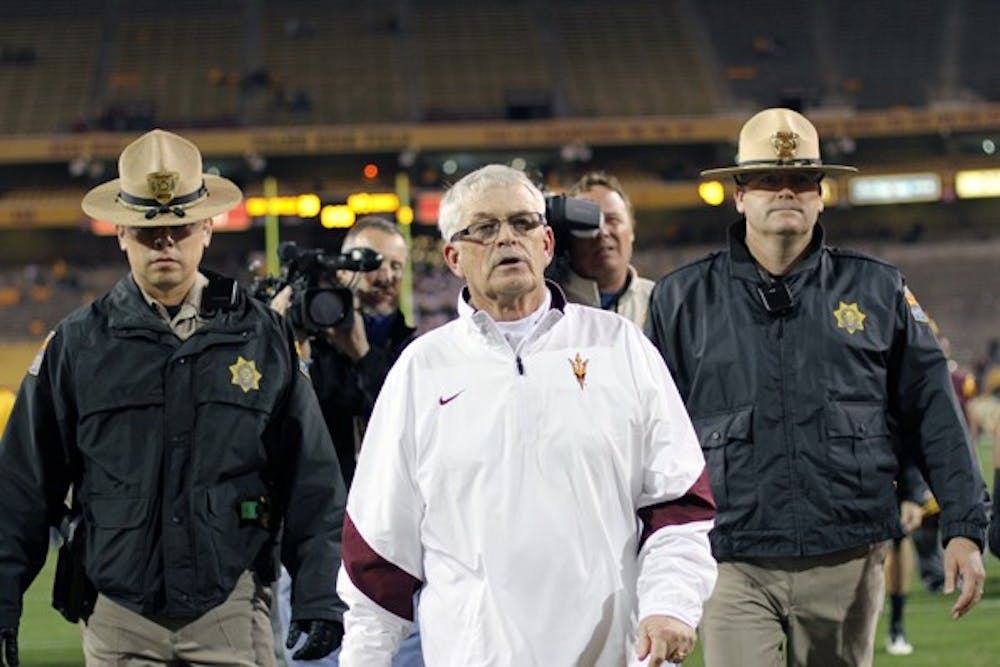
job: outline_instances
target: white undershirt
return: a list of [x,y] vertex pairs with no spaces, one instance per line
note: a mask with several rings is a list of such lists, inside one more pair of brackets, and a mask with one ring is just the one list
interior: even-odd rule
[[544,314],[550,309],[551,303],[551,292],[546,288],[545,296],[541,305],[538,309],[522,319],[511,321],[497,321],[496,324],[499,330],[503,335],[513,350],[517,350],[520,344],[525,338],[529,336]]

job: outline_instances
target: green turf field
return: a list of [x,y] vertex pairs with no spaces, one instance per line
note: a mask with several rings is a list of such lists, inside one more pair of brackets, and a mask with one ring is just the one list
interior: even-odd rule
[[[876,644],[875,663],[876,667],[994,667],[1000,663],[1000,560],[988,554],[986,558],[987,580],[985,594],[978,606],[968,615],[959,621],[953,621],[948,613],[955,597],[927,594],[917,580],[913,583],[906,609],[907,638],[916,648],[911,656],[890,656],[885,651],[887,609],[880,623]],[[51,583],[56,555],[52,552],[41,574],[26,594],[20,636],[22,663],[25,667],[73,667],[83,665],[79,628],[65,621],[50,607]],[[697,650],[684,665],[691,667],[702,667],[701,653]],[[985,468],[990,456],[989,448],[979,446],[979,453]],[[988,479],[992,484],[992,463]]]

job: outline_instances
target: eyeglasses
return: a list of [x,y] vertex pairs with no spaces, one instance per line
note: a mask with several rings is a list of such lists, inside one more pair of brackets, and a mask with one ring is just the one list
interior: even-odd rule
[[824,176],[820,172],[806,172],[795,172],[789,173],[773,172],[743,176],[739,181],[739,185],[749,189],[776,191],[786,188],[796,192],[814,191]]
[[493,243],[497,239],[502,224],[506,221],[516,236],[525,236],[533,230],[546,224],[544,214],[536,212],[525,212],[511,215],[507,217],[483,219],[474,222],[464,229],[457,231],[450,239],[450,243],[463,240],[483,244]]
[[141,244],[151,248],[162,247],[168,238],[175,244],[192,235],[201,226],[200,221],[181,225],[146,227],[126,227],[127,232]]

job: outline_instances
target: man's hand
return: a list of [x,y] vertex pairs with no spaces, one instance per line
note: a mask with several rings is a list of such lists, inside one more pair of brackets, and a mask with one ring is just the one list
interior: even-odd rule
[[343,639],[344,629],[342,624],[336,621],[322,620],[303,620],[290,622],[286,647],[292,650],[304,632],[308,635],[307,642],[291,656],[295,660],[318,660],[325,657],[339,647]]
[[367,355],[370,349],[362,314],[359,309],[354,311],[352,326],[348,331],[337,328],[330,328],[326,330],[327,341],[333,345],[341,352],[355,362]]
[[672,617],[661,615],[653,615],[645,618],[640,622],[638,630],[637,652],[639,660],[649,657],[649,667],[657,667],[665,661],[679,663],[688,657],[693,649],[696,639],[696,634],[694,628],[679,620]]
[[951,611],[953,619],[958,619],[972,609],[981,598],[984,590],[985,572],[980,550],[977,544],[966,537],[953,537],[947,544],[944,556],[944,569],[945,579],[943,591],[947,595],[955,591],[957,577],[962,578],[961,592]]
[[922,506],[912,501],[905,500],[900,503],[900,521],[903,529],[906,534],[910,534],[919,527],[923,520],[924,512]]
[[284,316],[286,314],[289,307],[292,294],[292,285],[286,285],[270,300],[269,304],[272,309]]
[[0,664],[4,667],[19,667],[20,663],[19,661],[17,635],[18,630],[17,627],[4,627],[0,629]]

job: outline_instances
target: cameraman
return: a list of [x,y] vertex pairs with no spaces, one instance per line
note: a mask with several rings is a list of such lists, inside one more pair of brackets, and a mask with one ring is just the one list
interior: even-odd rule
[[[346,485],[350,485],[356,465],[356,455],[375,401],[389,369],[401,352],[414,338],[414,329],[408,326],[399,308],[401,283],[408,255],[407,243],[395,224],[379,216],[364,216],[351,227],[342,243],[341,252],[346,253],[355,248],[370,248],[383,257],[378,270],[366,272],[338,271],[337,283],[350,287],[354,293],[357,313],[350,328],[333,327],[309,341],[310,376],[340,461]],[[404,642],[395,663],[396,667],[421,665],[419,635],[415,634]],[[288,627],[290,606],[291,578],[283,571],[279,585],[277,606],[282,628]],[[271,302],[272,307],[283,313],[287,310],[292,290],[286,286]],[[300,635],[290,635],[285,640],[286,660],[290,666],[299,664],[291,656]],[[337,665],[336,652],[323,661],[310,664]]]
[[[330,327],[321,335],[311,339],[303,354],[310,358],[310,375],[341,464],[343,476],[348,487],[353,479],[357,450],[376,397],[389,369],[404,347],[413,340],[415,330],[407,325],[399,307],[400,287],[408,255],[407,242],[394,223],[379,216],[364,216],[349,229],[340,250],[343,254],[355,248],[370,248],[383,257],[378,270],[365,272],[337,271],[337,283],[351,288],[354,293],[356,314],[349,328]],[[291,287],[284,287],[270,303],[273,308],[284,315],[291,299]]]
[[630,201],[617,178],[604,172],[596,171],[585,174],[568,191],[569,195],[596,203],[601,209],[602,219],[598,234],[592,238],[569,237],[569,269],[563,273],[560,283],[569,301],[616,312],[640,326],[644,324],[653,285],[652,281],[638,276],[636,269],[631,264],[634,239],[634,212]]

